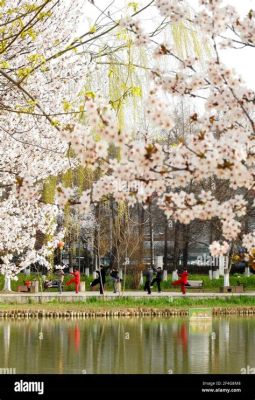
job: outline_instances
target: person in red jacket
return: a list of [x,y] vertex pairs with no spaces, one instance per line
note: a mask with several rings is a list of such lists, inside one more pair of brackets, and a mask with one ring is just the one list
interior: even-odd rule
[[185,270],[180,274],[178,274],[180,278],[180,279],[177,280],[171,283],[173,284],[171,285],[175,286],[180,285],[182,293],[185,294],[186,294],[186,286],[188,286],[188,274],[187,270]]
[[79,292],[80,280],[80,273],[78,269],[76,267],[73,272],[69,272],[73,275],[74,275],[74,278],[73,278],[66,283],[66,285],[71,285],[69,284],[75,283],[75,290],[77,294]]

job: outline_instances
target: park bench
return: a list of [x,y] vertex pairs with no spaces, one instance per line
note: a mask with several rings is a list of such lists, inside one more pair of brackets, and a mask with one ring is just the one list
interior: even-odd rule
[[[44,291],[51,288],[57,288],[58,290],[59,286],[59,282],[56,280],[49,280],[51,281],[45,280],[43,284],[43,291]],[[62,283],[62,290],[64,286]]]
[[202,290],[204,289],[203,285],[203,281],[201,280],[188,280],[188,284],[184,286],[188,289],[198,289]]

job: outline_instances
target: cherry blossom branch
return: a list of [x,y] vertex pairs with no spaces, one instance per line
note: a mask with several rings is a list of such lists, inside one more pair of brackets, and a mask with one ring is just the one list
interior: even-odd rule
[[225,83],[229,89],[232,94],[234,98],[237,102],[238,104],[241,108],[243,112],[247,118],[252,128],[254,135],[255,133],[255,124],[251,117],[250,116],[248,112],[244,106],[242,100],[238,99],[238,98],[233,89],[228,83],[228,82],[225,76],[223,75],[222,75],[224,79]]
[[59,127],[54,125],[54,123],[53,121],[43,109],[39,103],[38,103],[37,99],[30,94],[23,86],[21,86],[20,82],[19,82],[14,79],[2,69],[0,67],[0,74],[2,75],[15,86],[21,91],[31,100],[32,100],[35,105],[35,107],[39,109],[47,120],[49,121],[52,126],[59,131],[60,131]]
[[31,143],[27,141],[20,139],[17,138],[13,135],[15,134],[10,134],[5,128],[1,127],[0,128],[1,129],[7,134],[14,140],[18,142],[29,146],[34,147],[40,148],[40,149],[48,152],[52,152],[52,153],[64,155],[65,153],[65,151],[61,152],[56,150],[50,149],[35,143]]
[[[90,38],[84,41],[80,40],[87,36],[92,34],[94,34],[89,31],[82,35],[77,39],[71,43],[68,47],[54,54],[47,58],[46,59],[43,63],[40,63],[30,71],[30,75],[31,74],[38,69],[42,67],[42,66],[45,62],[47,63],[52,60],[57,58],[60,57],[66,53],[78,48],[82,46],[98,39],[106,35],[112,31],[117,27],[120,26],[118,22],[111,27],[107,29],[101,33]],[[131,15],[131,17],[133,17],[139,14],[145,10],[153,4],[155,0],[151,0],[149,3],[139,10]],[[23,79],[19,82],[21,82],[25,79]]]
[[[37,12],[36,13],[27,24],[23,26],[21,30],[16,34],[15,33],[14,39],[9,42],[4,48],[4,52],[8,52],[7,51],[17,39],[29,26],[32,27],[31,23],[34,21],[41,12],[47,5],[47,4],[51,2],[53,0],[46,0],[45,3],[41,4],[43,5],[39,7]],[[8,40],[8,38],[4,39],[7,40]],[[60,0],[56,1],[58,2]]]
[[234,49],[239,49],[247,47],[255,48],[255,45],[254,45],[250,43],[239,41],[235,39],[226,37],[222,35],[219,35],[219,37],[225,40],[231,41],[238,44],[242,45],[244,47],[239,47]]

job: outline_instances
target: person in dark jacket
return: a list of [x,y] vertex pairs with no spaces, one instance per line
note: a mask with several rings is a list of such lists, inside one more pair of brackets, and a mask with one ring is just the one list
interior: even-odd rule
[[118,269],[115,268],[114,267],[110,273],[110,275],[113,281],[113,285],[114,293],[117,293],[118,290],[119,294],[121,290],[120,289],[121,280],[119,276],[119,272]]
[[147,267],[149,268],[142,274],[144,275],[146,279],[145,283],[144,290],[147,290],[148,294],[151,294],[151,284],[153,276],[153,269],[151,267]]
[[152,280],[151,285],[152,288],[155,282],[156,283],[157,283],[158,292],[160,293],[161,291],[161,287],[160,285],[163,279],[163,271],[159,266],[156,270],[156,268],[153,268],[154,273],[156,273],[156,277]]
[[106,272],[103,265],[101,265],[98,271],[97,269],[96,272],[98,274],[98,278],[94,279],[90,284],[91,287],[93,287],[99,284],[100,288],[100,294],[104,294],[104,287],[106,280]]

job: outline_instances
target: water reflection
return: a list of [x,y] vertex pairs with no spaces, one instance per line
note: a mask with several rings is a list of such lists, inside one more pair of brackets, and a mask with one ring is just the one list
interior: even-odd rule
[[89,374],[112,373],[136,374],[141,373],[167,373],[171,370],[175,373],[240,373],[240,369],[248,366],[255,367],[255,318],[216,318],[212,320],[192,321],[181,318],[171,319],[149,318],[68,320],[0,320],[0,368],[16,368],[17,373],[85,373]]
[[182,323],[179,332],[179,336],[178,336],[182,345],[183,351],[184,352],[186,352],[188,347],[188,327],[186,323]]
[[78,322],[77,322],[74,327],[69,327],[68,330],[68,346],[73,347],[76,352],[79,352],[80,348],[80,328]]

